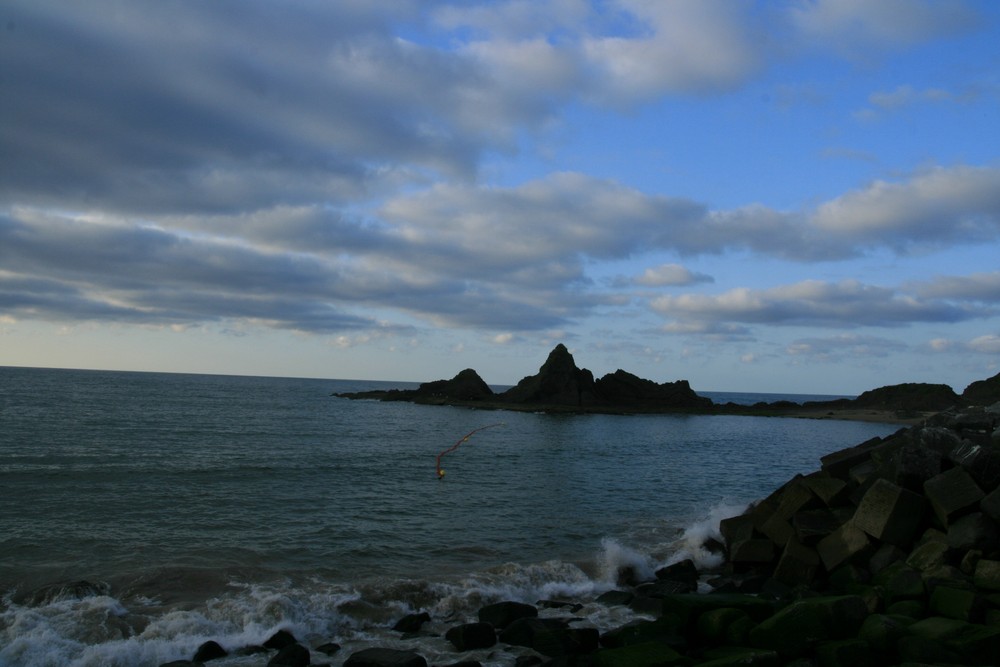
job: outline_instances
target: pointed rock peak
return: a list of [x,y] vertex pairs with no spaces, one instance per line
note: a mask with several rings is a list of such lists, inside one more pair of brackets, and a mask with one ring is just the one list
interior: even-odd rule
[[549,369],[555,367],[568,367],[576,369],[575,360],[564,344],[559,343],[549,354],[545,362],[542,366],[540,370]]

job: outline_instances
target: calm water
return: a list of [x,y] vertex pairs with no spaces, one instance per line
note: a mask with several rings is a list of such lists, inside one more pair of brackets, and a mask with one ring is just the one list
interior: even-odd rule
[[[692,541],[793,475],[817,469],[819,456],[899,428],[881,424],[724,416],[573,416],[480,411],[332,398],[330,393],[386,386],[373,382],[0,368],[0,633],[0,665],[149,665],[189,657],[200,643],[213,638],[229,649],[261,642],[281,627],[314,645],[335,640],[346,648],[331,660],[337,665],[359,646],[397,641],[385,628],[406,612],[427,608],[435,618],[469,618],[480,605],[501,599],[584,598],[611,587],[615,567],[624,563],[651,568],[689,554]],[[93,584],[92,596],[39,595],[46,585],[84,580]],[[437,480],[434,457],[471,430],[498,422],[504,425],[479,432],[442,460],[447,476]],[[221,665],[266,665],[259,655],[212,662]],[[592,623],[618,623],[597,608],[584,612]],[[442,647],[427,639],[418,648],[431,660]],[[513,657],[473,656],[487,664],[513,664]],[[707,394],[719,402],[740,397]]]

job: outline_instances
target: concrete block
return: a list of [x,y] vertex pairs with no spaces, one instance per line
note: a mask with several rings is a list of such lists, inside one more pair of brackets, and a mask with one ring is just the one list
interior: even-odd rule
[[753,537],[754,523],[752,516],[745,514],[727,518],[720,521],[720,525],[719,529],[728,549],[732,549],[733,545],[739,542],[751,539]]
[[950,548],[963,551],[974,550],[993,551],[1000,547],[1000,539],[995,522],[982,512],[974,512],[953,520],[947,530],[947,542]]
[[936,587],[931,594],[929,602],[929,610],[931,614],[963,621],[976,623],[981,622],[985,609],[985,601],[974,590],[941,585]]
[[822,503],[813,493],[802,477],[795,477],[784,489],[777,507],[774,512],[775,516],[787,521],[797,512],[807,509],[820,507]]
[[877,575],[882,570],[896,562],[903,561],[909,554],[893,544],[884,544],[876,550],[869,561],[868,568],[873,575]]
[[1000,453],[988,446],[984,446],[965,440],[952,450],[948,457],[953,462],[967,470],[980,488],[987,492],[995,491],[1000,485]]
[[878,573],[874,579],[875,584],[882,587],[886,602],[891,604],[897,601],[923,598],[926,593],[925,581],[920,571],[902,562],[896,562]]
[[847,496],[848,486],[846,482],[840,479],[821,473],[815,474],[804,477],[802,481],[816,497],[828,507],[831,507],[843,504]]
[[802,545],[794,540],[788,540],[773,573],[773,577],[780,582],[792,586],[811,583],[814,579],[816,571],[820,563],[820,557],[814,549]]
[[876,437],[858,445],[826,455],[821,458],[821,467],[823,471],[835,478],[847,481],[849,472],[851,468],[870,458],[873,451],[886,445],[882,438]]
[[828,509],[808,510],[797,512],[791,519],[791,526],[795,534],[795,538],[802,544],[814,544],[834,531],[845,522],[833,512]]
[[851,521],[844,524],[833,533],[821,540],[817,545],[817,551],[825,567],[829,572],[844,563],[867,556],[873,548],[866,533],[855,526]]
[[900,546],[911,542],[920,527],[926,502],[923,497],[883,479],[878,479],[866,492],[854,515],[853,524],[877,540]]
[[735,565],[747,564],[770,563],[774,558],[776,553],[774,544],[770,539],[762,538],[756,538],[741,541],[735,544],[730,548],[730,561]]
[[989,516],[996,521],[1000,521],[1000,487],[986,494],[980,502],[980,507],[981,511]]
[[789,539],[793,538],[795,534],[793,529],[788,520],[776,514],[774,514],[765,522],[760,527],[760,532],[774,543],[777,548],[781,549]]
[[972,478],[963,468],[957,467],[944,472],[928,480],[924,485],[924,493],[930,504],[933,511],[943,526],[947,527],[952,519],[978,506],[985,495]]
[[884,477],[902,487],[915,492],[922,492],[924,482],[942,472],[943,455],[932,449],[916,446],[912,443],[907,443],[896,451],[882,471]]
[[1000,591],[1000,561],[996,560],[981,559],[976,566],[973,581],[976,587],[990,591]]
[[931,540],[923,543],[912,551],[906,561],[906,564],[913,568],[922,572],[929,573],[934,571],[945,565],[948,548],[947,543],[935,540]]

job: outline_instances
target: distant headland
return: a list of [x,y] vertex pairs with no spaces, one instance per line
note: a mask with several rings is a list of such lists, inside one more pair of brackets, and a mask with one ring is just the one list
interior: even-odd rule
[[414,389],[394,389],[333,394],[343,398],[409,402],[431,405],[447,405],[486,409],[575,413],[643,414],[657,413],[730,414],[916,423],[932,414],[963,405],[982,405],[993,400],[1000,390],[1000,375],[973,383],[960,395],[945,384],[910,383],[887,386],[867,391],[856,398],[827,401],[759,403],[749,406],[732,403],[718,404],[696,393],[686,380],[658,383],[619,369],[596,380],[589,369],[578,368],[572,355],[563,344],[558,344],[550,353],[537,374],[525,377],[515,386],[501,393],[495,393],[474,369],[464,369],[451,379],[427,382]]

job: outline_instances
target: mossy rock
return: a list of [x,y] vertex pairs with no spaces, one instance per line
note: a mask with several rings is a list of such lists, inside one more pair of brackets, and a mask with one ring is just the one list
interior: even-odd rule
[[592,655],[592,662],[595,667],[662,667],[668,665],[674,665],[691,664],[687,658],[664,643],[655,641],[609,649],[603,649]]
[[701,662],[697,663],[698,667],[779,667],[781,663],[780,655],[774,651],[758,649],[750,649],[740,646],[735,647],[721,647],[704,652]]
[[703,613],[698,617],[696,628],[699,639],[710,644],[718,644],[727,643],[727,633],[732,624],[739,621],[749,620],[749,616],[744,610],[728,607],[714,609]]
[[962,658],[962,664],[977,665],[996,665],[996,656],[1000,655],[1000,628],[968,623],[960,620],[934,616],[915,622],[909,628],[909,636],[939,643]]
[[610,631],[601,636],[601,645],[607,648],[615,648],[640,644],[652,641],[658,641],[669,645],[675,648],[681,648],[687,644],[682,634],[680,625],[676,617],[668,615],[652,621],[637,621]]
[[790,605],[759,624],[751,630],[749,637],[752,646],[777,651],[785,656],[799,655],[821,641],[843,639],[855,636],[868,614],[868,608],[860,596],[833,596],[803,599]]

